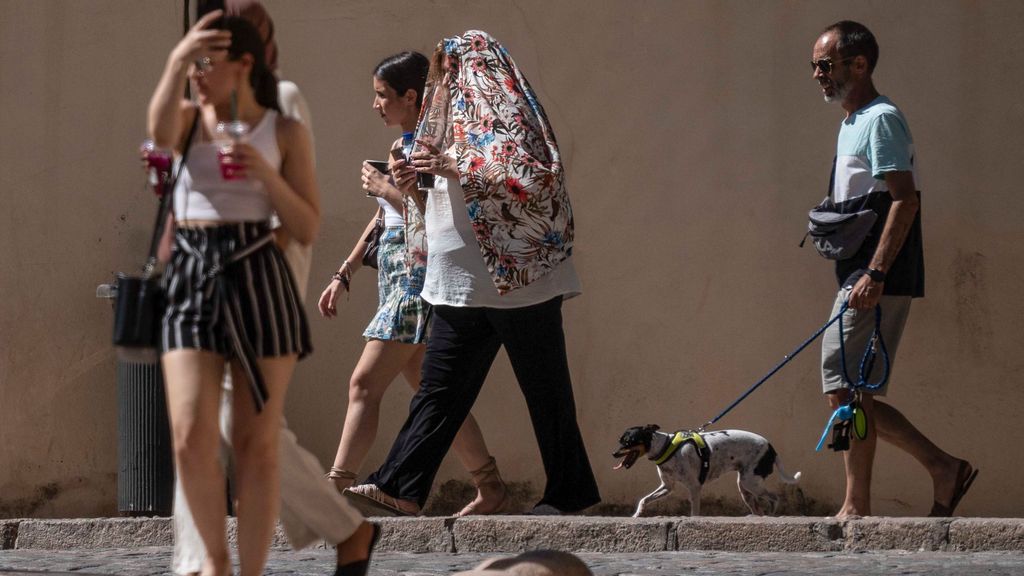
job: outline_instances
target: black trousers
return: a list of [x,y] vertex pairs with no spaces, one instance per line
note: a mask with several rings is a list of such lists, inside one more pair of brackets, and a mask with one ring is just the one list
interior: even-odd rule
[[385,462],[367,481],[395,497],[424,504],[440,464],[476,399],[499,348],[504,345],[527,404],[547,479],[543,497],[538,504],[548,504],[564,512],[574,512],[600,502],[600,497],[578,425],[566,354],[561,312],[562,297],[558,297],[540,304],[516,309],[475,308],[436,306],[422,371],[421,388],[411,401],[410,413]]

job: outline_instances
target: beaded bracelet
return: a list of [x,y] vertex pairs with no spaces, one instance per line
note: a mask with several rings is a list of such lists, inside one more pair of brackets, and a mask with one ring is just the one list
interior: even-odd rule
[[342,283],[346,291],[350,291],[350,273],[345,274],[346,268],[352,267],[347,259],[342,264],[339,270],[333,273],[331,277],[332,281],[336,280]]

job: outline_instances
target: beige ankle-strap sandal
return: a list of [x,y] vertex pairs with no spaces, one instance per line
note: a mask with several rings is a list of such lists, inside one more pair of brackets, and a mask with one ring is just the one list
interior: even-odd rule
[[324,477],[333,483],[338,491],[341,492],[355,484],[357,479],[357,475],[355,472],[332,466],[329,471]]
[[492,488],[501,494],[501,498],[496,505],[484,507],[484,502],[480,499],[480,495],[454,515],[458,517],[472,515],[493,515],[506,514],[512,510],[512,500],[509,495],[508,487],[503,481],[496,465],[496,460],[492,455],[487,463],[476,470],[470,472],[472,484],[479,490],[485,487]]

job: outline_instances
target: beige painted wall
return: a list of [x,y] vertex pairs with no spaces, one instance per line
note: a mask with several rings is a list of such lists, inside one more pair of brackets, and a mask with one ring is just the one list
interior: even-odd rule
[[[619,1],[407,2],[267,1],[278,23],[283,71],[303,88],[314,113],[324,222],[313,265],[311,301],[374,211],[357,184],[360,160],[381,157],[392,137],[371,109],[370,72],[379,58],[402,49],[430,50],[440,37],[478,26],[504,42],[539,92],[563,147],[578,226],[577,262],[586,293],[565,305],[566,330],[581,423],[604,498],[616,504],[634,503],[657,479],[648,464],[613,473],[610,453],[625,426],[655,422],[665,428],[694,427],[715,414],[825,321],[834,289],[830,266],[808,248],[798,249],[806,209],[823,196],[841,110],[823,103],[807,69],[812,43],[822,27],[844,17],[866,22],[882,43],[876,84],[905,110],[915,135],[921,176],[929,296],[915,302],[889,398],[942,446],[983,469],[977,486],[960,510],[968,516],[1021,516],[1024,503],[1018,417],[1024,361],[1020,348],[1022,233],[1019,165],[1024,135],[1024,4],[1017,2],[831,2]],[[0,516],[86,516],[116,514],[116,411],[109,307],[92,296],[96,285],[135,263],[143,252],[154,206],[136,169],[135,147],[144,135],[145,106],[167,53],[179,35],[181,2],[2,0],[0,4],[0,264]],[[722,426],[750,429],[770,437],[791,470],[802,470],[804,494],[832,508],[841,496],[841,458],[812,450],[826,418],[813,346],[723,421]],[[308,306],[317,353],[298,368],[287,413],[302,442],[329,464],[340,432],[347,386],[376,297],[373,278],[361,273],[339,319],[325,322]],[[505,357],[500,357],[474,410],[507,479],[539,485],[543,479],[525,408]],[[926,474],[908,457],[885,445],[879,453],[874,496],[877,514],[926,514],[932,497]],[[380,464],[407,411],[408,388],[397,383],[386,397],[379,438],[363,471]],[[467,477],[449,457],[438,479]],[[732,482],[720,481],[710,491],[735,499]]]

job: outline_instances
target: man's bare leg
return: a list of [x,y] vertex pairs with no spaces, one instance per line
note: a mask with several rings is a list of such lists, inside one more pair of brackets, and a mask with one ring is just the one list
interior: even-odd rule
[[881,438],[911,455],[922,464],[932,478],[934,491],[934,500],[945,507],[949,505],[962,479],[958,475],[962,460],[943,451],[917,429],[900,411],[888,404],[879,401],[874,403],[874,415],[878,433]]
[[[870,491],[874,457],[877,444],[878,433],[876,429],[873,396],[864,394],[859,405],[866,415],[868,436],[862,440],[851,437],[849,450],[843,452],[846,477],[846,490],[843,505],[834,517],[840,520],[871,515],[871,500]],[[848,396],[848,392],[844,390],[828,396],[830,406],[835,410]]]

